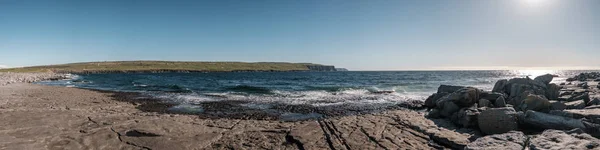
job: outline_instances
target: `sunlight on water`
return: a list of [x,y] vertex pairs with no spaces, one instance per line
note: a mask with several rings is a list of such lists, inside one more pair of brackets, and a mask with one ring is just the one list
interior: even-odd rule
[[557,73],[556,70],[516,70],[515,73],[520,76],[529,76],[530,78],[534,78],[541,75],[548,74],[555,74]]

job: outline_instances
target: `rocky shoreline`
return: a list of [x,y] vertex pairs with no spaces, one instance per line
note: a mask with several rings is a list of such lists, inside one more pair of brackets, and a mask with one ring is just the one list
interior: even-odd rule
[[[0,74],[0,83],[12,83],[0,87],[0,133],[0,147],[10,149],[214,149],[471,149],[475,150],[486,149],[600,149],[600,143],[598,139],[599,108],[598,83],[594,78],[600,72],[579,75],[569,82],[562,84],[552,84],[552,75],[544,75],[534,79],[522,78],[499,81],[491,92],[469,87],[441,85],[437,92],[427,99],[424,104],[430,111],[405,109],[410,106],[419,109],[420,103],[401,105],[376,112],[339,115],[331,111],[328,117],[296,121],[285,121],[256,113],[232,115],[228,114],[204,115],[184,113],[174,113],[168,110],[173,104],[142,98],[135,93],[100,91],[61,87],[56,87],[19,83],[53,79],[62,79],[69,76],[58,74]],[[208,104],[216,110],[220,110],[234,102]],[[297,111],[316,112],[321,111],[308,107],[299,107]]]
[[[566,83],[555,84],[551,82],[554,76],[550,74],[539,76],[533,79],[527,78],[515,78],[508,80],[499,80],[495,85],[492,91],[485,91],[471,87],[441,85],[437,92],[430,96],[424,103],[430,110],[427,115],[428,118],[440,118],[448,120],[460,127],[478,130],[484,134],[489,135],[478,139],[467,146],[466,149],[477,149],[492,146],[496,149],[511,149],[518,145],[519,149],[525,148],[536,149],[600,149],[600,141],[596,138],[600,137],[600,88],[598,84],[600,73],[583,73],[575,77],[568,79]],[[514,144],[500,144],[512,142]]]
[[70,79],[72,75],[68,74],[48,73],[16,73],[4,72],[0,72],[0,86],[15,83],[29,83],[48,80],[55,80]]

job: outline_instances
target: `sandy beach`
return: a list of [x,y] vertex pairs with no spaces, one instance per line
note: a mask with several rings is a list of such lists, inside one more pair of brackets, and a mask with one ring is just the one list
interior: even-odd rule
[[[115,100],[114,94],[74,88],[45,86],[26,83],[16,83],[0,87],[0,126],[0,148],[5,149],[233,149],[395,149],[399,148],[416,149],[449,148],[449,141],[466,144],[470,135],[457,133],[443,128],[438,128],[434,122],[424,118],[424,114],[408,110],[399,110],[369,115],[339,117],[319,120],[291,122],[227,119],[202,119],[194,115],[163,114],[155,112],[144,112],[136,108],[136,104]],[[443,141],[448,141],[445,146]]]

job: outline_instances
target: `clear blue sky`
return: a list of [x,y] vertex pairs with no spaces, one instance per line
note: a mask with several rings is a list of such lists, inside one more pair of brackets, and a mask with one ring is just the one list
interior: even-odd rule
[[305,62],[329,64],[356,70],[466,69],[502,69],[506,67],[600,67],[600,0],[390,0],[242,0],[188,1],[116,0],[74,0],[70,1],[26,0],[0,0],[0,65],[11,66],[22,66],[112,60],[170,60],[193,61],[266,61]]

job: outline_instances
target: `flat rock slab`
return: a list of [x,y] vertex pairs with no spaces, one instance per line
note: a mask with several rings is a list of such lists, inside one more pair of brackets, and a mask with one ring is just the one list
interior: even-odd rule
[[491,135],[480,138],[479,138],[475,141],[467,145],[466,150],[522,150],[526,146],[525,144],[528,138],[527,137],[524,133],[516,131],[512,131],[507,133],[501,134]]
[[578,133],[568,134],[559,130],[545,130],[542,134],[534,136],[530,141],[529,145],[528,145],[530,149],[535,150],[577,150],[592,149],[596,150],[600,149],[600,140],[594,138],[587,134],[576,134]]
[[595,108],[597,109],[587,109],[569,110],[563,110],[566,112],[575,116],[573,117],[580,118],[600,118],[600,108]]
[[317,120],[290,122],[260,120],[220,119],[203,119],[193,115],[164,114],[152,112],[144,112],[136,108],[138,105],[126,102],[116,101],[111,93],[99,92],[73,88],[55,87],[19,83],[0,87],[0,136],[0,147],[7,149],[175,149],[335,149],[461,149],[469,143],[470,135],[439,127],[432,121],[425,118],[423,113],[410,110],[397,110],[371,114],[339,117]]

